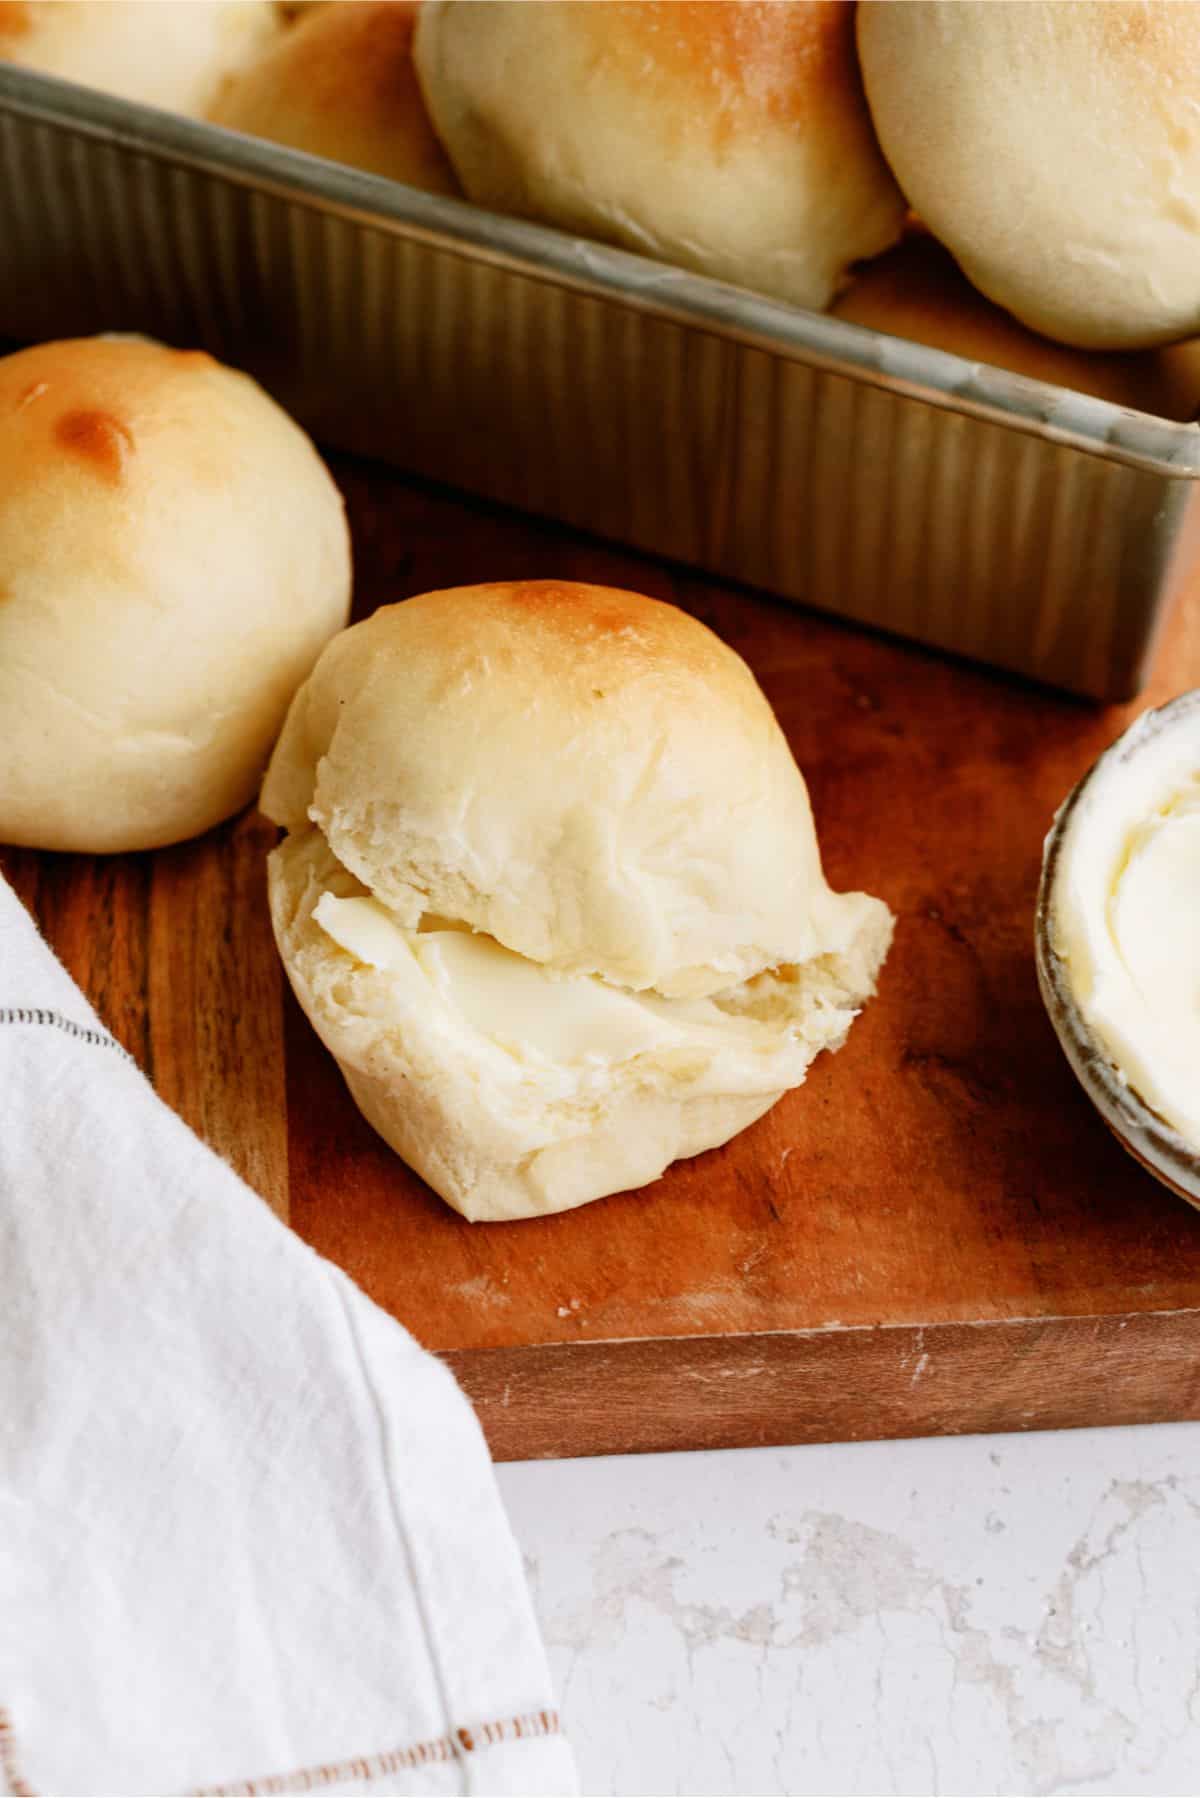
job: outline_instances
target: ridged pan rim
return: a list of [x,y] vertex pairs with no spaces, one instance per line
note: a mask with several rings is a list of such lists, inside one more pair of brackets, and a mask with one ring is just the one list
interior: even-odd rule
[[966,416],[1020,431],[1044,441],[1171,479],[1200,478],[1200,427],[1159,418],[753,293],[628,252],[349,168],[317,157],[21,68],[0,66],[0,113],[27,118],[323,210],[372,230],[421,240],[443,251],[499,264],[542,281],[573,288],[650,315]]

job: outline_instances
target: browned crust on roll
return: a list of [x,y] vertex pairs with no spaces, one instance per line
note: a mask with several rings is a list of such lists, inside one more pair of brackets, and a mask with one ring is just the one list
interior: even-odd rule
[[214,122],[439,192],[458,193],[458,183],[430,123],[412,60],[412,42],[420,0],[342,0],[311,10],[255,64],[227,85],[209,114]]

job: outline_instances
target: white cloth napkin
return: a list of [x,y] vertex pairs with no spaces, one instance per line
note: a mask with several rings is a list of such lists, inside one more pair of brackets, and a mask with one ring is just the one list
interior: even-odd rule
[[55,960],[10,890],[0,879],[0,1788],[12,1794],[343,1793],[572,1793],[576,1787],[518,1557],[476,1420],[448,1371],[298,1238],[163,1106]]

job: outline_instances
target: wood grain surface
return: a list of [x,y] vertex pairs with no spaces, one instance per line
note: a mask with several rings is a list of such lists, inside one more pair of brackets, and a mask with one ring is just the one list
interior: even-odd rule
[[[168,1101],[306,1238],[456,1368],[501,1458],[1200,1417],[1200,1216],[1160,1187],[1115,1145],[1063,1062],[1037,995],[1030,938],[1042,840],[1056,804],[1136,708],[1099,710],[342,459],[334,465],[350,505],[358,565],[357,613],[416,592],[478,579],[565,576],[636,587],[690,608],[746,656],[781,718],[808,779],[831,882],[881,893],[900,919],[881,987],[839,1055],[820,1059],[805,1085],[729,1146],[675,1167],[656,1185],[551,1220],[471,1227],[433,1198],[360,1119],[334,1067],[285,991],[267,924],[262,861],[274,832],[253,815],[176,850],[104,861],[7,851],[1,862],[69,968]],[[1200,683],[1200,584],[1178,601],[1145,704]]]

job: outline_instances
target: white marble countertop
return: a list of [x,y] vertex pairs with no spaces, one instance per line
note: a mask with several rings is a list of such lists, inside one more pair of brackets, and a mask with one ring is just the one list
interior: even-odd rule
[[586,1794],[1085,1794],[1195,1794],[1200,1788],[1200,1424],[1145,1428],[508,1465],[498,1470],[502,1489],[523,1548]]

